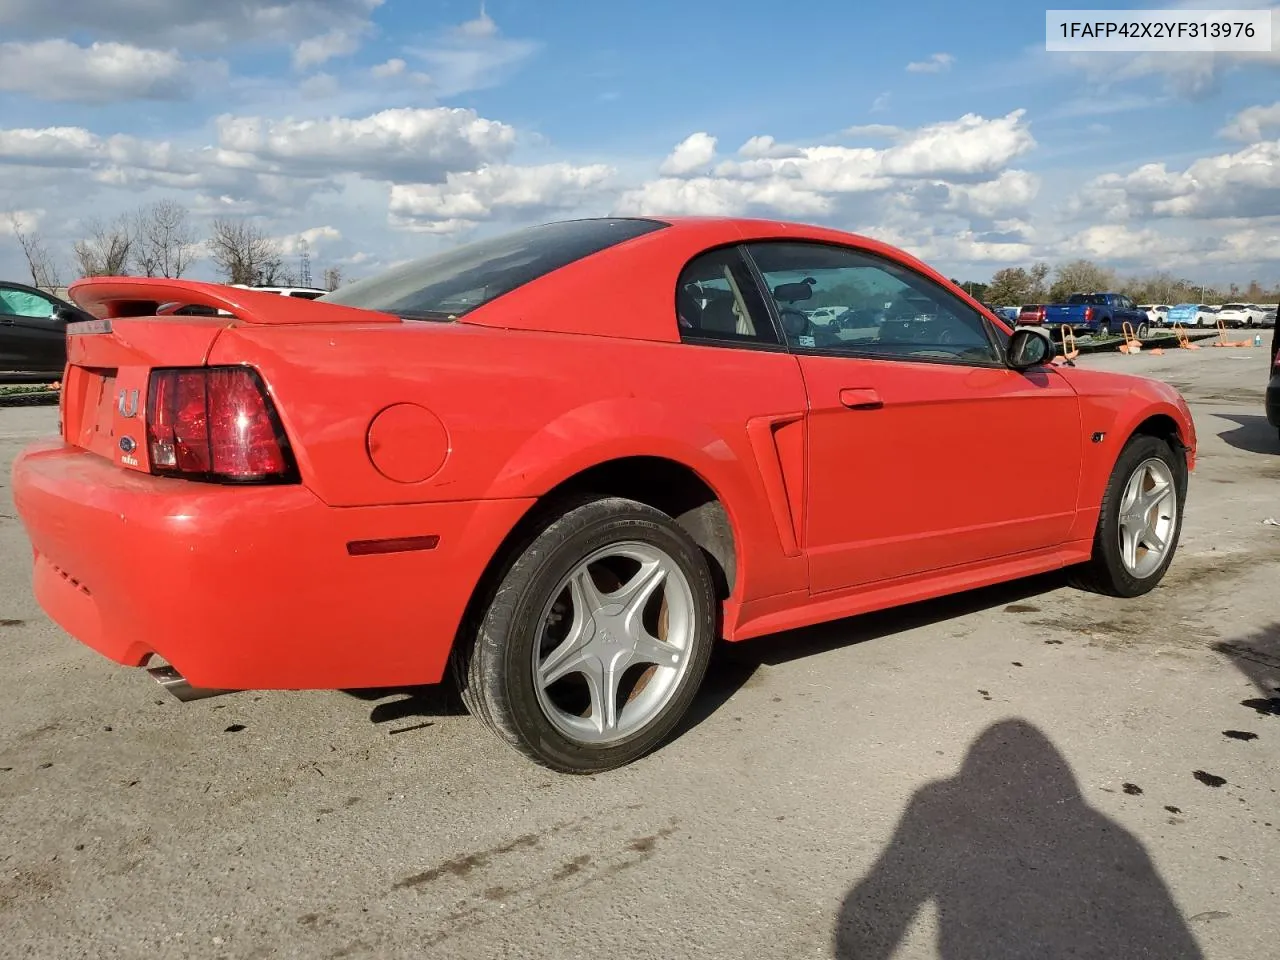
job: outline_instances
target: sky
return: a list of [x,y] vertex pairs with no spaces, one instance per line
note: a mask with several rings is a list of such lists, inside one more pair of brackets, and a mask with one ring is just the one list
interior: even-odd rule
[[[1001,0],[962,4],[924,0],[874,5],[824,0],[789,5],[754,0],[323,0],[0,0],[0,278],[22,279],[26,270],[12,230],[37,230],[71,275],[71,246],[95,218],[104,221],[163,197],[186,204],[201,235],[214,217],[249,217],[295,258],[305,238],[314,275],[333,265],[351,279],[456,244],[528,223],[609,214],[747,215],[826,224],[894,243],[953,276],[981,280],[1000,267],[1086,257],[1134,274],[1165,270],[1205,283],[1280,284],[1280,7],[1271,7],[1277,44],[1271,53],[1046,53],[1044,6]],[[1196,0],[1190,7],[1268,8],[1245,0]],[[207,259],[193,275],[213,278]]]

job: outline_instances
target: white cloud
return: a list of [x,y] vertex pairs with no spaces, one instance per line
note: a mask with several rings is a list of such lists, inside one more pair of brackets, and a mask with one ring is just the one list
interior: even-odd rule
[[1003,117],[989,120],[975,114],[967,114],[957,120],[927,126],[904,137],[884,153],[883,168],[887,174],[899,176],[926,176],[994,174],[1014,158],[1034,148],[1036,144],[1024,120],[1026,110],[1016,110]]
[[458,31],[461,35],[473,38],[483,39],[495,36],[498,31],[495,21],[486,13],[482,11],[479,17],[473,20],[465,22],[459,26]]
[[704,170],[711,162],[715,155],[717,139],[704,132],[693,133],[674,148],[671,154],[665,159],[660,167],[660,173],[669,176],[684,176]]
[[1124,221],[1144,217],[1210,219],[1280,215],[1280,144],[1279,140],[1252,144],[1235,153],[1204,157],[1193,162],[1183,171],[1171,170],[1163,163],[1146,164],[1127,174],[1106,174],[1089,182],[1076,200],[1075,208],[1083,213],[1098,212],[1111,219]]
[[408,53],[425,64],[434,85],[436,96],[444,98],[464,92],[495,87],[521,64],[539,51],[540,45],[535,41],[504,37],[495,22],[486,13],[475,19],[438,35],[425,45],[410,49]]
[[0,163],[40,166],[77,167],[83,166],[91,159],[102,142],[100,138],[80,127],[51,127],[40,129],[14,129],[0,130]]
[[[659,167],[659,178],[626,191],[616,207],[620,213],[735,215],[760,213],[829,218],[857,199],[896,192],[913,203],[984,218],[1024,211],[1039,184],[1028,173],[1004,171],[1010,161],[1035,146],[1022,112],[1018,111],[991,120],[972,114],[912,131],[895,131],[896,140],[885,149],[825,145],[781,148],[770,136],[752,137],[739,152],[745,160],[727,160],[715,165],[711,176],[703,176],[714,157],[716,141],[709,133],[699,132],[682,141]],[[961,183],[952,194],[947,181]]]
[[406,71],[407,63],[402,59],[396,58],[392,58],[381,64],[374,66],[370,72],[376,78],[389,78],[401,75]]
[[0,210],[0,235],[12,236],[17,232],[31,232],[39,229],[41,221],[46,216],[46,211],[42,209],[29,210],[21,209],[13,210]]
[[320,35],[304,39],[295,46],[292,58],[292,63],[295,70],[304,71],[322,65],[335,58],[349,56],[359,49],[361,38],[360,31],[339,28]]
[[23,94],[43,100],[101,103],[140,99],[165,100],[188,98],[196,91],[196,77],[205,89],[226,79],[226,66],[222,63],[187,63],[177,52],[148,49],[115,42],[95,42],[85,48],[62,38],[28,43],[18,42],[0,43],[0,90]]
[[463,170],[507,155],[515,145],[515,130],[508,125],[481,117],[468,108],[395,108],[357,119],[338,117],[316,120],[274,120],[258,117],[223,116],[218,122],[218,142],[223,151],[251,157],[276,169],[316,175],[338,171],[403,182],[431,182],[441,180],[448,171]]
[[450,173],[442,184],[396,184],[391,187],[389,212],[400,225],[411,224],[416,230],[434,224],[442,232],[450,232],[496,217],[514,215],[544,216],[554,211],[575,208],[606,190],[616,174],[615,168],[602,164],[576,166],[565,162],[537,166],[487,165],[473,171]]
[[0,0],[0,29],[11,38],[59,38],[83,32],[133,43],[172,45],[201,51],[232,44],[239,47],[261,41],[295,42],[301,34],[336,28],[359,29],[384,0],[187,0]]
[[1280,130],[1280,101],[1269,106],[1257,105],[1249,107],[1241,111],[1219,132],[1221,136],[1246,142],[1256,142],[1262,140],[1267,133]]
[[948,71],[955,61],[955,57],[948,53],[934,53],[927,60],[908,63],[906,70],[913,73],[938,73]]
[[1040,187],[1040,178],[1024,170],[1003,170],[995,180],[974,184],[949,184],[947,208],[968,216],[989,219],[1024,214],[1036,198]]
[[615,206],[615,212],[621,215],[669,215],[737,216],[758,210],[786,210],[796,216],[822,216],[830,212],[833,206],[830,199],[801,185],[775,180],[759,184],[748,181],[704,177],[690,179],[662,178],[625,192]]
[[321,252],[327,247],[342,239],[343,235],[339,229],[329,225],[307,229],[277,238],[283,254],[290,256],[301,253],[304,242],[311,253]]
[[891,98],[891,92],[883,92],[875,97],[870,107],[870,112],[884,112],[889,109]]
[[[771,136],[754,136],[747,140],[738,150],[739,155],[750,158],[763,158],[774,159],[801,156],[802,152],[798,147],[779,143]],[[715,138],[712,138],[712,157],[714,154]]]

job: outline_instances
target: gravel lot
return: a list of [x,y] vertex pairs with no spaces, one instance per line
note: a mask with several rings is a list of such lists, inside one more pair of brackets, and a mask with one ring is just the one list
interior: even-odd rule
[[1081,365],[1142,372],[1175,382],[1191,401],[1203,444],[1178,557],[1162,588],[1134,602],[1080,595],[1052,576],[759,641],[723,652],[686,732],[636,766],[593,779],[563,778],[530,766],[431,691],[355,696],[340,692],[240,694],[181,706],[141,672],[115,667],[68,638],[42,615],[29,593],[29,549],[8,494],[8,465],[22,444],[55,428],[56,410],[0,408],[0,643],[0,957],[402,958],[459,957],[579,958],[1060,957],[1276,957],[1280,945],[1280,605],[1277,601],[1280,519],[1280,443],[1261,415],[1266,349],[1082,357]]

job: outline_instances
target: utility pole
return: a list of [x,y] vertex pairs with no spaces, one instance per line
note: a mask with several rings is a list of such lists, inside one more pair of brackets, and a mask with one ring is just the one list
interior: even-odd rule
[[300,262],[300,269],[299,286],[308,287],[312,286],[311,264],[310,260],[309,245],[305,239],[301,239],[299,244]]

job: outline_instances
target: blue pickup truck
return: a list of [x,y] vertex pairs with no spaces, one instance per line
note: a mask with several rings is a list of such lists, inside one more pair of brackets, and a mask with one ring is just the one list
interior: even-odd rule
[[1146,311],[1139,309],[1129,297],[1117,293],[1077,293],[1068,297],[1065,304],[1049,304],[1044,309],[1043,327],[1069,326],[1075,334],[1089,334],[1103,337],[1120,333],[1125,322],[1130,323],[1135,334],[1140,339],[1146,336],[1148,329],[1148,317]]

